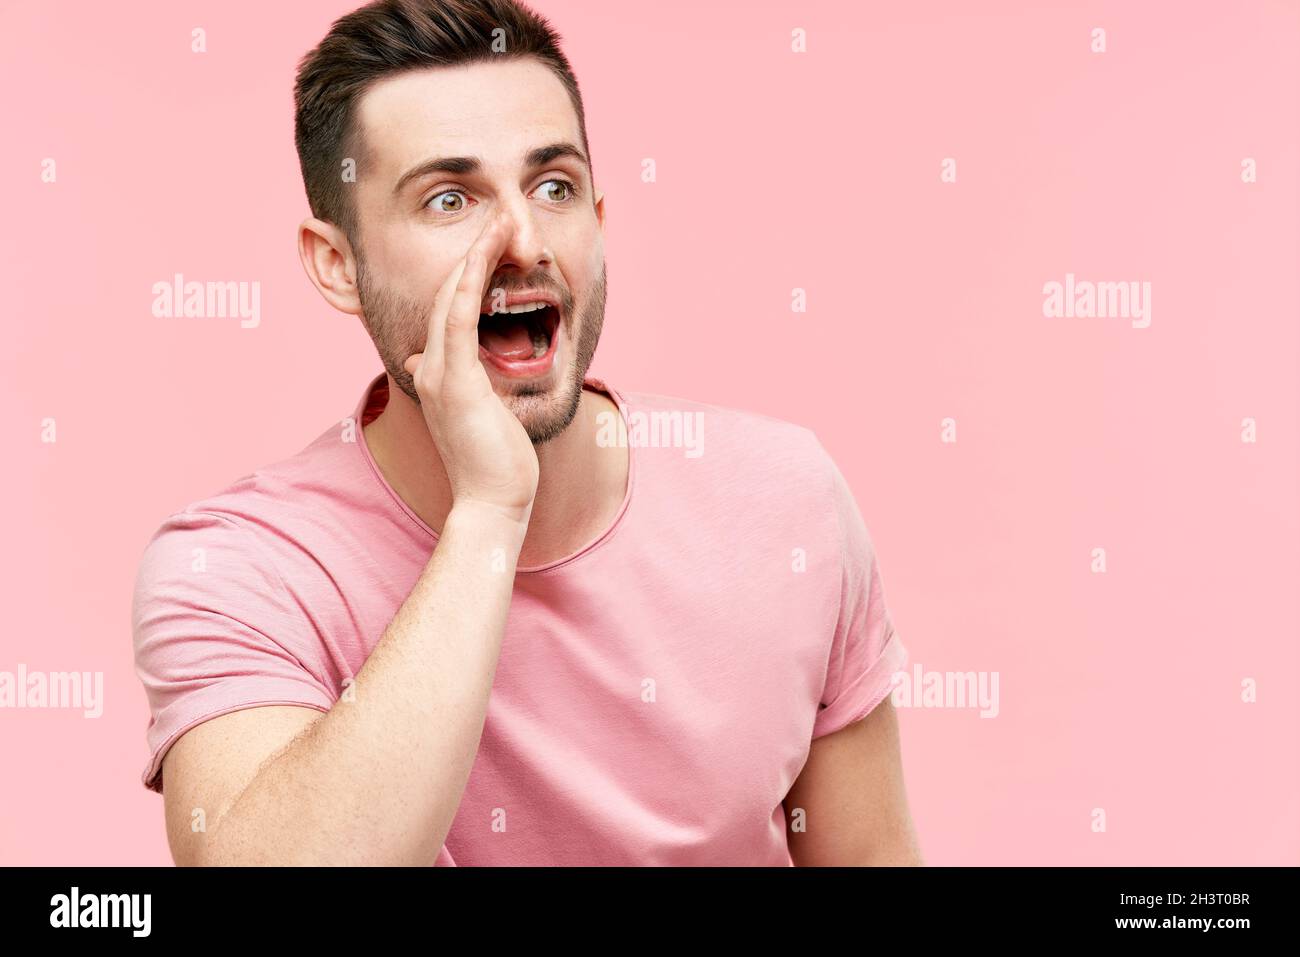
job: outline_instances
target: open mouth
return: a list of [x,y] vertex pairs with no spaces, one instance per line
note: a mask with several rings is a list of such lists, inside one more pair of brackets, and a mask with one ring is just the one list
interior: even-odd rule
[[550,352],[559,322],[559,311],[552,305],[540,303],[511,308],[522,310],[513,312],[506,311],[480,314],[478,329],[478,339],[483,350],[505,363],[524,363],[544,357]]

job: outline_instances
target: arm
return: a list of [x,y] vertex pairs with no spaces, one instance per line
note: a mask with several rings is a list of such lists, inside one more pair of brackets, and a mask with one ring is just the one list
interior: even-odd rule
[[[509,221],[492,220],[437,292],[425,349],[407,360],[428,426],[450,481],[453,503],[430,561],[355,679],[354,694],[335,702],[326,714],[295,707],[263,707],[214,718],[184,735],[164,764],[169,836],[178,864],[432,864],[452,823],[477,751],[513,588],[514,573],[539,479],[536,455],[523,427],[496,395],[478,359],[477,325],[485,278],[509,237]],[[206,831],[194,836],[188,825],[195,807],[204,807]]]
[[798,866],[923,865],[921,855],[907,803],[903,778],[897,718],[892,702],[887,697],[865,717],[844,728],[814,740],[808,760],[784,802],[788,821],[797,808],[803,808],[806,832],[787,832],[792,861]]
[[[432,864],[452,823],[477,750],[500,646],[523,529],[497,515],[453,509],[429,563],[354,681],[354,701],[341,700],[326,714],[299,707],[267,707],[235,712],[201,724],[179,740],[164,762],[164,790],[170,842],[178,864]],[[207,833],[191,833],[190,822],[193,807],[205,808]],[[492,569],[491,550],[500,544],[508,557],[506,572]]]

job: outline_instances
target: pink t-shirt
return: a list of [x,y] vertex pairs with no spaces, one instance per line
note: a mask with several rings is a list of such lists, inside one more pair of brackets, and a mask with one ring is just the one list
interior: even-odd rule
[[[586,386],[610,395],[623,416],[631,464],[625,499],[611,527],[566,559],[519,570],[477,757],[438,865],[790,865],[783,800],[806,762],[812,740],[862,718],[887,695],[908,654],[891,623],[869,534],[841,473],[810,430],[780,420],[678,398],[617,391],[590,377]],[[361,430],[386,382],[382,374],[370,382],[352,414],[299,451],[168,517],[149,542],[139,566],[133,609],[135,661],[151,707],[144,785],[161,791],[160,765],[167,750],[185,731],[211,717],[257,705],[297,704],[328,712],[367,659],[429,559],[438,537],[393,491],[374,462]]]

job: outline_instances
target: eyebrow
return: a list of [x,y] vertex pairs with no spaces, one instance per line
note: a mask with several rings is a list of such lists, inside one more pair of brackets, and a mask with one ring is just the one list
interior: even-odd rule
[[[428,160],[406,171],[399,179],[394,189],[394,195],[399,194],[409,182],[435,172],[441,172],[459,175],[469,175],[479,172],[483,166],[481,159],[475,156],[441,157]],[[548,165],[557,159],[565,157],[575,158],[590,170],[590,164],[584,153],[571,143],[561,142],[531,150],[525,156],[524,167],[529,170]]]

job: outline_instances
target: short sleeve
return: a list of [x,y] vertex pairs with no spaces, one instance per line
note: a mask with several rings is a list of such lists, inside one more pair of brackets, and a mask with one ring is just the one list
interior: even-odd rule
[[908,653],[895,629],[885,601],[883,580],[871,537],[845,478],[833,461],[827,456],[831,477],[832,508],[838,521],[840,556],[840,607],[832,640],[826,680],[811,736],[815,739],[841,729],[869,714],[892,690],[894,673],[905,667]]
[[136,671],[146,692],[151,715],[146,734],[150,758],[141,779],[146,787],[162,793],[161,765],[168,749],[186,731],[207,719],[248,707],[274,704],[303,705],[327,712],[338,697],[308,665],[312,643],[308,616],[293,602],[279,574],[253,532],[233,520],[208,513],[186,511],[172,515],[157,530],[146,547],[137,571],[132,604],[133,647]]

